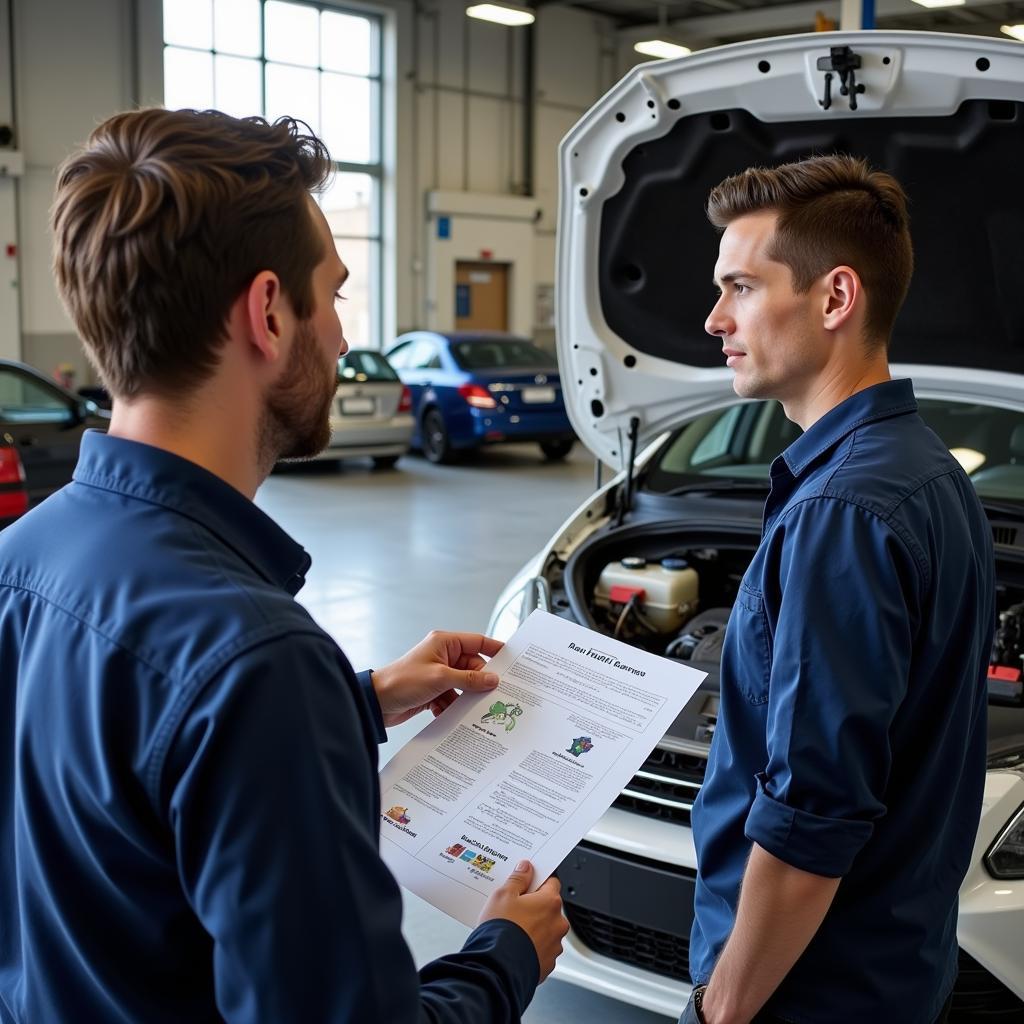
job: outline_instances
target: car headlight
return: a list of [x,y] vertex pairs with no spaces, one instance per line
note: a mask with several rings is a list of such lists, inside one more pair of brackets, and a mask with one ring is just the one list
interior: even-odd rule
[[545,611],[550,611],[550,591],[547,581],[541,576],[536,576],[526,580],[521,588],[508,599],[493,616],[488,628],[488,635],[504,642],[512,635],[532,612],[539,608]]
[[1024,879],[1024,805],[1022,805],[1011,819],[992,845],[985,857],[985,864],[991,874],[998,879]]
[[508,640],[518,628],[522,620],[522,610],[527,589],[526,585],[511,596],[494,615],[488,629],[488,635],[503,642]]

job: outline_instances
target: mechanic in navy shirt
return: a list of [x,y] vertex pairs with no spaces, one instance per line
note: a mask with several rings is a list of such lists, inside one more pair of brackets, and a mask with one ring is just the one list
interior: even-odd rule
[[567,929],[555,880],[526,895],[533,869],[526,862],[493,894],[462,950],[417,970],[401,934],[401,891],[378,855],[379,801],[376,746],[388,725],[449,705],[457,689],[486,690],[497,682],[483,661],[501,645],[476,634],[434,633],[404,658],[359,680],[335,644],[294,599],[310,563],[307,554],[251,502],[256,489],[279,457],[311,455],[325,445],[338,356],[346,347],[334,300],[347,275],[322,214],[309,195],[331,171],[327,151],[295,121],[238,120],[212,112],[145,110],[112,117],[61,167],[54,210],[55,270],[64,301],[115,401],[109,434],[87,433],[73,482],[3,533],[0,548],[0,1022],[11,1024],[75,1022],[302,1024],[517,1021],[559,952]]
[[898,182],[849,157],[830,156],[736,175],[712,190],[707,212],[723,234],[714,278],[721,294],[705,326],[722,344],[738,396],[777,400],[804,432],[772,465],[760,545],[740,587],[727,630],[721,676],[721,704],[704,784],[692,814],[699,871],[689,960],[696,990],[681,1020],[721,1024],[767,1021],[927,1024],[944,1019],[956,975],[958,890],[968,867],[981,808],[985,769],[986,676],[995,617],[993,549],[984,510],[962,468],[919,416],[910,380],[890,380],[886,346],[913,270],[906,201]]

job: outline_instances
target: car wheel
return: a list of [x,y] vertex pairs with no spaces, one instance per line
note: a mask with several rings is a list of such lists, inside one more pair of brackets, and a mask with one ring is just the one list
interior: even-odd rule
[[437,464],[449,463],[454,461],[454,451],[451,445],[447,428],[442,414],[436,409],[431,409],[424,415],[422,427],[422,449],[425,456],[430,462]]
[[387,456],[373,456],[373,465],[375,470],[388,470],[394,468],[400,456],[393,455]]
[[564,459],[572,449],[574,445],[574,440],[555,440],[551,441],[538,442],[544,457],[549,461],[558,461]]

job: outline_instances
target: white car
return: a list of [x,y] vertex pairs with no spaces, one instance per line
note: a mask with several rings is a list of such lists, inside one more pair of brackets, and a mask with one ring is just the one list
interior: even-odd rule
[[[735,398],[717,340],[705,336],[718,238],[702,212],[710,188],[731,172],[827,152],[852,152],[897,175],[909,194],[917,270],[892,343],[893,374],[913,379],[922,413],[969,472],[990,516],[996,545],[999,620],[990,679],[990,758],[981,823],[960,900],[961,961],[951,1020],[1024,1022],[1024,405],[1024,195],[1024,45],[990,38],[876,31],[793,36],[725,47],[635,68],[575,126],[560,146],[561,198],[557,264],[558,352],[567,406],[579,438],[619,473],[574,513],[505,589],[493,611],[488,632],[503,639],[537,606],[708,671],[707,680],[621,796],[559,869],[571,932],[555,973],[563,979],[665,1015],[677,1015],[689,997],[688,952],[696,862],[689,818],[716,722],[720,643],[739,580],[758,544],[770,463],[799,433],[776,403],[744,403]],[[682,608],[675,585],[682,558],[697,575],[697,606]],[[614,598],[644,586],[649,606],[630,609]]]

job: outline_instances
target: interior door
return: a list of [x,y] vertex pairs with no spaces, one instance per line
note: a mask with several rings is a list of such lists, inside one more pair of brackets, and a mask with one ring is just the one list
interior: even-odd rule
[[486,262],[469,262],[459,261],[456,265],[455,304],[455,330],[479,330],[508,331],[508,287],[509,265]]

